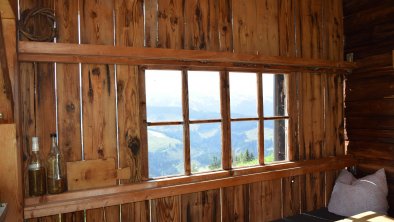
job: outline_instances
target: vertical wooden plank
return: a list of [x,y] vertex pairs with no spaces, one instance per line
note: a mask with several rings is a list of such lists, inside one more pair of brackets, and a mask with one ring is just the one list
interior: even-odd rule
[[157,43],[158,33],[158,0],[145,0],[144,2],[145,16],[145,38],[144,36],[145,42],[145,46],[148,47],[153,47],[153,48],[157,47],[158,41]]
[[217,20],[218,12],[218,1],[211,1],[193,0],[191,1],[185,1],[185,10],[184,14],[185,24],[185,48],[188,49],[208,50],[215,51],[219,48],[219,41],[218,18]]
[[[326,150],[328,156],[335,155],[340,155],[344,153],[344,133],[343,110],[343,79],[341,75],[326,75],[326,107],[325,111],[326,125],[326,139],[327,137],[326,145],[327,149]],[[325,49],[324,52],[326,58],[332,60],[339,61],[343,61],[343,27],[342,0],[337,0],[333,1],[323,1],[324,19],[326,26],[326,37],[324,44]],[[326,191],[325,204],[328,204],[338,171],[328,171],[326,174]]]
[[163,48],[181,49],[184,48],[184,19],[183,15],[184,1],[180,0],[162,0],[158,2],[158,47]]
[[[117,159],[116,133],[115,94],[115,90],[114,65],[82,64],[82,90],[83,112],[83,137],[84,159],[101,159],[111,157]],[[99,44],[114,45],[114,40],[113,12],[114,6],[113,1],[93,1],[82,0],[79,7],[80,9],[81,44]],[[119,206],[106,207],[108,208],[86,210],[86,221],[100,221],[104,220],[119,221]]]
[[195,193],[186,194],[181,196],[182,206],[181,217],[183,222],[199,222],[216,221],[220,221],[221,217],[220,210],[220,190],[211,190]]
[[282,218],[282,211],[281,190],[282,192],[281,183],[281,179],[278,180],[261,182],[250,184],[250,188],[249,201],[249,205],[250,209],[249,218],[250,221],[270,221]]
[[14,80],[15,71],[16,55],[16,42],[15,38],[16,32],[16,27],[14,19],[3,19],[3,17],[0,21],[0,53],[1,57],[0,62],[1,69],[0,74],[0,83],[3,89],[0,93],[0,112],[2,113],[2,117],[0,119],[0,123],[14,123],[14,101],[13,90],[12,91]]
[[8,72],[4,73],[2,69],[0,69],[0,86],[4,86],[8,85],[7,89],[2,90],[0,93],[0,112],[2,116],[0,120],[0,124],[3,123],[10,123],[14,122],[13,117],[13,113],[12,106],[13,108],[12,96],[11,83],[8,76]]
[[284,178],[282,179],[282,183],[283,209],[283,217],[285,217],[298,214],[300,213],[300,179],[297,175],[296,177]]
[[16,124],[0,124],[0,144],[1,160],[0,164],[1,168],[0,177],[0,196],[2,202],[8,203],[8,208],[6,216],[4,221],[23,221],[23,199],[22,190],[23,188],[21,170],[21,161],[19,153],[17,146],[16,137]]
[[180,214],[181,216],[180,209],[180,197],[179,195],[177,196],[167,197],[163,198],[155,199],[151,201],[151,221],[154,222],[176,222],[181,221]]
[[[140,120],[141,112],[143,112],[143,107],[140,106],[141,102],[140,90],[140,79],[144,75],[139,73],[138,67],[134,66],[121,65],[117,65],[117,89],[119,144],[119,165],[121,168],[130,167],[132,173],[130,179],[121,181],[122,184],[141,182],[143,178],[147,178],[147,164],[143,164],[148,160],[146,147],[142,145],[147,142],[141,136],[140,129],[142,126]],[[115,27],[115,39],[116,45],[134,47],[144,47],[144,22],[143,1],[139,0],[130,1],[116,0],[115,5],[116,26]],[[139,202],[121,205],[121,217],[122,221],[149,221],[149,201]]]
[[222,201],[221,205],[222,209],[222,221],[249,221],[249,201],[250,196],[249,189],[249,184],[244,185],[239,186],[222,188]]
[[258,18],[257,11],[257,5],[256,0],[252,0],[242,1],[232,0],[233,9],[232,7],[233,13],[233,36],[234,52],[240,52],[254,54],[258,54],[257,44],[258,38],[257,33],[257,23],[256,18]]
[[219,41],[219,51],[232,51],[233,49],[233,36],[232,15],[232,0],[217,0],[218,4],[218,17]]
[[[81,122],[80,114],[81,110],[80,104],[79,69],[79,65],[73,64],[65,64],[57,63],[56,69],[57,75],[58,113],[58,137],[59,147],[64,156],[65,161],[76,161],[82,159]],[[55,12],[58,18],[57,21],[58,35],[57,42],[64,43],[78,43],[78,0],[61,0],[56,2],[55,8]],[[83,220],[84,214],[83,210],[77,212],[62,214],[62,221],[68,221]]]
[[[296,34],[299,33],[296,29],[297,27],[295,22],[296,10],[297,6],[295,0],[281,0],[278,2],[279,36],[279,54],[282,56],[296,57],[299,47]],[[299,91],[300,73],[292,73],[287,77],[288,85],[288,100],[292,102],[288,102],[288,112],[290,117],[289,122],[288,136],[289,138],[289,152],[288,154],[289,160],[298,160],[300,157],[299,134]],[[282,203],[283,217],[294,215],[300,213],[300,177],[285,178],[282,179],[282,196],[283,198]]]
[[[304,94],[302,98],[302,114],[301,123],[303,128],[302,143],[305,147],[305,155],[306,159],[313,159],[321,157],[324,152],[324,92],[325,88],[323,87],[321,75],[312,75],[305,72],[302,76],[302,89]],[[322,45],[323,39],[322,26],[322,4],[318,1],[301,1],[300,8],[301,54],[303,58],[321,58],[323,49]],[[303,205],[303,210],[310,211],[324,206],[325,187],[324,173],[314,173],[306,175],[304,190],[300,193],[305,196],[305,201]]]
[[257,52],[257,54],[261,54],[266,55],[275,56],[279,55],[279,34],[278,5],[278,1],[260,0],[256,2],[257,18],[253,21],[249,21],[253,24],[256,24],[256,36],[257,40],[254,47]]

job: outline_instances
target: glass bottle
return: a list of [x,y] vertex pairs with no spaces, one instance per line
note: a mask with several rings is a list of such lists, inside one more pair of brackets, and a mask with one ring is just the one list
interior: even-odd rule
[[47,159],[47,183],[48,193],[51,194],[55,194],[64,192],[66,189],[65,167],[64,160],[58,149],[56,135],[57,134],[53,133],[49,136],[51,136],[51,149]]
[[38,137],[32,137],[32,154],[29,160],[28,168],[29,190],[29,195],[32,196],[40,196],[45,194],[46,192],[45,175],[45,169],[44,164],[40,156],[39,150],[39,146]]

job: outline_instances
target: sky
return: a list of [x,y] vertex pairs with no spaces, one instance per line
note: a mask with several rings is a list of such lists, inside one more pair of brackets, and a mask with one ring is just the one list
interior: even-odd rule
[[[175,70],[146,70],[146,86],[147,106],[155,106],[178,107],[182,106],[182,76],[181,71]],[[219,72],[197,71],[188,71],[189,105],[191,110],[199,111],[199,109],[204,109],[204,111],[220,112],[220,83]],[[256,77],[255,73],[250,73],[230,72],[230,88],[231,108],[236,109],[235,107],[242,104],[248,103],[249,106],[256,107],[257,91]],[[273,92],[274,74],[263,74],[263,94],[264,100],[272,100]],[[191,112],[191,117],[194,115]]]

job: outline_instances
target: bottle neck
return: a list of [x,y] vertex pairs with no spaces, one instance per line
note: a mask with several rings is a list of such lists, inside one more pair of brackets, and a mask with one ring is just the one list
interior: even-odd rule
[[57,145],[56,137],[52,137],[51,152],[54,153],[59,153],[59,151]]

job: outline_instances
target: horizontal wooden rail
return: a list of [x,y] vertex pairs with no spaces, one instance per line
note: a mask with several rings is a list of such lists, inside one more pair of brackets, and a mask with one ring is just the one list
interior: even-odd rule
[[145,65],[171,65],[188,66],[211,67],[234,68],[241,67],[246,69],[250,68],[254,68],[262,70],[287,70],[315,72],[328,69],[332,72],[349,72],[356,67],[356,63],[343,62],[315,59],[307,59],[286,57],[245,54],[226,52],[218,52],[194,50],[183,50],[156,48],[139,48],[104,45],[57,43],[33,42],[19,41],[19,61],[78,63],[122,64]]
[[158,179],[139,183],[105,188],[71,192],[55,195],[49,195],[25,199],[24,215],[26,219],[76,211],[103,207],[128,203],[132,202],[159,198],[196,192],[257,182],[262,181],[266,181],[316,172],[326,171],[338,169],[356,164],[356,160],[349,156],[338,156],[319,159],[294,162],[284,162],[270,165],[236,169],[226,171],[225,170],[183,177]]

